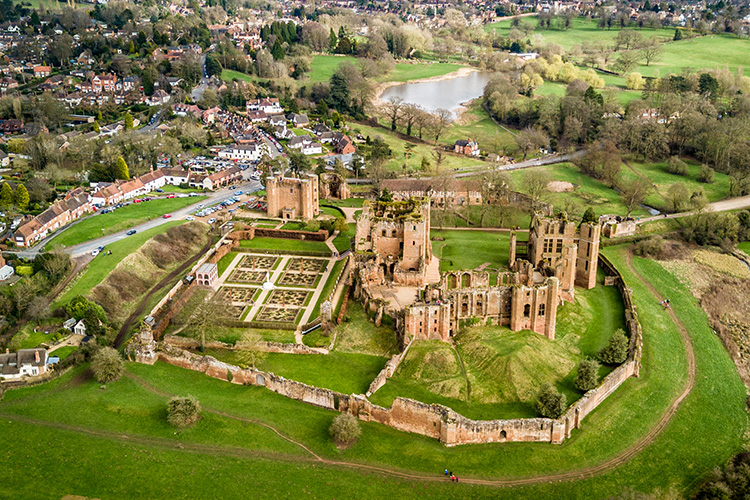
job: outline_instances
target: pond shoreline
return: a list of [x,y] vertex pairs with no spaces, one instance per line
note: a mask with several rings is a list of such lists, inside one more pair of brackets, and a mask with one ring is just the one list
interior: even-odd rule
[[[469,74],[480,71],[480,69],[475,67],[464,67],[444,75],[425,78],[410,80],[402,82],[395,81],[378,83],[375,88],[375,96],[372,103],[377,107],[381,106],[386,103],[381,97],[385,90],[392,87],[408,84],[438,82],[471,75]],[[465,108],[465,103],[462,103],[459,107],[453,110],[457,116],[461,115],[458,111]]]

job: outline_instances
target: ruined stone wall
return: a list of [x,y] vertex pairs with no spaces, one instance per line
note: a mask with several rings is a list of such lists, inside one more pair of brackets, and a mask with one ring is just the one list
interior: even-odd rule
[[[275,353],[298,354],[323,354],[325,351],[302,344],[261,341],[254,345],[254,349],[264,352]],[[201,343],[195,339],[169,335],[164,337],[163,342],[166,344],[183,349],[198,349]],[[213,340],[207,340],[204,347],[211,349],[218,349],[235,350],[240,351],[244,350],[240,342],[235,345]]]
[[267,228],[252,227],[246,230],[230,232],[226,237],[235,241],[244,240],[251,240],[255,237],[265,237],[285,239],[303,240],[312,241],[325,241],[328,237],[328,232],[322,228],[316,232],[296,230],[291,230]]
[[318,179],[316,175],[309,174],[298,178],[285,178],[280,175],[268,177],[266,186],[267,196],[267,214],[271,217],[282,217],[287,216],[294,218],[312,219],[319,214],[319,202]]
[[[630,377],[639,375],[642,352],[642,337],[636,309],[632,302],[632,292],[625,285],[621,275],[605,257],[600,256],[600,265],[608,275],[616,277],[616,284],[622,295],[630,341],[628,357],[625,363],[618,367],[602,380],[598,387],[588,392],[576,402],[558,419],[543,418],[477,421],[466,418],[447,407],[397,397],[389,409],[373,404],[363,395],[347,395],[326,389],[314,387],[250,368],[244,369],[221,362],[209,356],[203,357],[172,346],[161,342],[158,355],[162,361],[185,368],[205,373],[209,376],[237,384],[262,385],[281,395],[328,409],[349,412],[365,421],[373,421],[404,431],[432,437],[449,446],[468,444],[512,442],[542,442],[559,444],[571,435],[572,429],[579,427],[582,420],[626,380]],[[370,386],[370,393],[381,387],[398,366],[398,355],[390,361]],[[400,355],[402,360],[406,351]]]
[[413,342],[409,342],[405,349],[401,352],[392,356],[370,385],[365,396],[369,397],[385,384],[387,380],[393,376],[401,363],[406,356]]

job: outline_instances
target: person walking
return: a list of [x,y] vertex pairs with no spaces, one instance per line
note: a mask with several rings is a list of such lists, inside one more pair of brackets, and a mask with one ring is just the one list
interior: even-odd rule
[[445,476],[447,477],[449,474],[449,472],[447,468],[444,471]]

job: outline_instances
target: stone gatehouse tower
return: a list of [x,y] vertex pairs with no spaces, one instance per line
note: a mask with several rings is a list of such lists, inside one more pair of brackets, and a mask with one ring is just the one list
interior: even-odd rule
[[331,172],[329,173],[323,173],[319,175],[320,193],[320,197],[322,198],[331,199],[329,198],[344,200],[350,198],[350,190],[345,178],[335,173]]
[[425,273],[433,258],[430,237],[430,202],[428,198],[412,198],[406,201],[384,202],[379,201],[365,202],[362,213],[357,222],[355,241],[355,248],[362,261],[361,271],[365,282],[372,284],[381,284],[389,280],[397,284],[422,287],[425,283]]
[[311,174],[304,174],[299,177],[284,177],[281,173],[267,177],[266,187],[268,207],[267,212],[269,217],[280,217],[286,219],[300,218],[305,219],[314,219],[319,213],[319,199],[318,176]]

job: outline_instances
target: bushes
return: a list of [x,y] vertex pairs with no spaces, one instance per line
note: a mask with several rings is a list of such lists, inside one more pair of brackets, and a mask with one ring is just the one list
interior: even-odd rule
[[547,383],[542,388],[534,405],[536,410],[541,416],[549,418],[558,418],[565,410],[567,406],[567,399],[565,395],[557,391],[553,385]]
[[662,253],[664,241],[660,236],[653,236],[646,239],[642,240],[635,244],[634,251],[635,254],[642,257],[648,257],[659,258]]
[[595,360],[591,359],[584,359],[579,365],[575,382],[575,386],[580,390],[585,392],[593,389],[597,386],[598,380],[599,363]]
[[668,161],[666,167],[667,172],[676,175],[684,176],[688,175],[688,165],[676,156],[671,156]]
[[97,351],[92,360],[91,367],[95,377],[99,383],[103,384],[115,381],[121,377],[124,370],[124,363],[118,351],[110,347],[105,347]]
[[333,440],[339,445],[348,445],[352,444],[358,439],[361,434],[361,428],[357,419],[352,415],[348,413],[341,413],[335,417],[329,429],[329,432]]
[[180,428],[188,427],[196,422],[200,419],[200,404],[195,397],[189,395],[186,397],[174,397],[167,403],[167,419],[169,423],[175,427]]
[[704,164],[700,168],[697,180],[702,183],[713,183],[715,173],[714,169]]
[[628,352],[628,340],[623,330],[619,329],[610,338],[608,345],[600,351],[599,358],[603,363],[613,365],[621,364],[626,360]]

